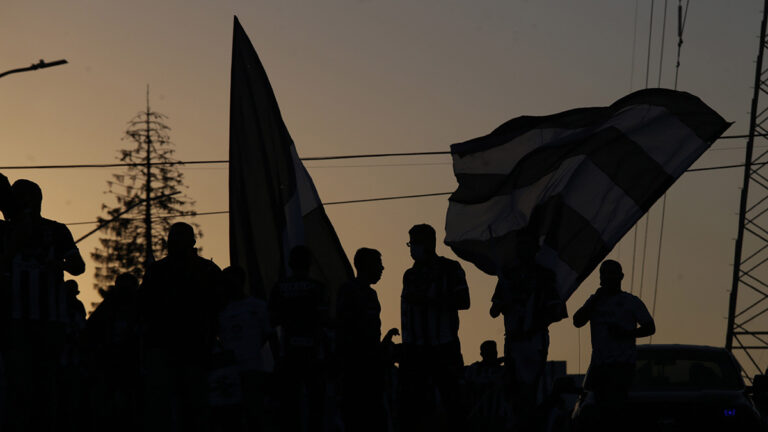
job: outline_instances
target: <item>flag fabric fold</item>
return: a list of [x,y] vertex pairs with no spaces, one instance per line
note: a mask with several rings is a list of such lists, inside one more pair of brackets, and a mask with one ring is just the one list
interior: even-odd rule
[[484,272],[493,275],[515,258],[517,239],[522,235],[531,235],[540,241],[535,261],[554,271],[561,300],[567,300],[579,285],[607,255],[615,245],[667,190],[731,124],[696,97],[687,93],[663,89],[649,89],[632,93],[607,107],[579,108],[548,116],[523,116],[508,121],[488,135],[451,146],[454,172],[459,186],[450,197],[446,220],[446,243],[460,257],[471,262]]
[[334,229],[326,214],[311,178],[299,158],[293,141],[282,118],[279,107],[265,71],[245,31],[235,16],[234,23],[231,80],[230,119],[229,180],[230,262],[246,269],[252,293],[267,295],[277,281],[287,275],[287,257],[293,246],[304,245],[312,250],[317,265],[313,266],[313,276],[325,283],[328,288],[332,307],[336,288],[352,277],[352,269]]

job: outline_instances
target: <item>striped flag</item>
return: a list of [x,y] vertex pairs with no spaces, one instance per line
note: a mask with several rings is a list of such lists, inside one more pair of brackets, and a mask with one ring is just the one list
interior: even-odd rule
[[299,158],[294,144],[284,123],[275,97],[265,71],[243,28],[235,16],[234,26],[231,79],[229,188],[230,210],[230,262],[246,269],[252,293],[263,293],[266,297],[278,280],[287,274],[287,256],[295,245],[305,245],[311,249],[316,260],[312,275],[328,286],[332,308],[336,289],[352,277],[352,269],[332,225],[325,212],[311,178]]
[[606,107],[581,108],[543,117],[522,116],[508,121],[488,135],[451,146],[454,170],[459,186],[451,196],[447,213],[445,242],[460,257],[473,263],[484,272],[494,275],[516,255],[516,245],[521,235],[531,235],[540,242],[535,261],[555,272],[559,295],[565,301],[629,230],[665,192],[730,125],[698,98],[687,93],[661,89],[649,89],[633,93]]

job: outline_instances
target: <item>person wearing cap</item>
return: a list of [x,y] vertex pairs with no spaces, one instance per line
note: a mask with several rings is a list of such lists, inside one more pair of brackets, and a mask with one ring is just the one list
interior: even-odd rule
[[636,339],[653,335],[656,329],[654,321],[641,299],[620,289],[624,275],[620,264],[612,260],[605,260],[600,267],[600,287],[573,316],[573,324],[579,328],[590,322],[592,355],[586,384],[594,389],[597,404],[605,410],[607,422],[619,421],[628,390],[633,378],[636,358]]

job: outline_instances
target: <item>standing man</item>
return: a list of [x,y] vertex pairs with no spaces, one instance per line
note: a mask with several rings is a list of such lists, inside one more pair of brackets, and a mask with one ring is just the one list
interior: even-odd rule
[[469,417],[469,425],[475,430],[498,431],[503,430],[509,411],[504,393],[503,378],[504,373],[503,358],[499,359],[496,342],[492,340],[486,340],[480,346],[481,361],[476,362],[466,368],[465,376],[466,388],[472,406]]
[[89,352],[89,366],[91,406],[89,417],[97,430],[109,427],[113,432],[134,431],[138,429],[140,418],[137,414],[140,376],[140,342],[138,320],[137,293],[140,281],[132,274],[128,272],[117,275],[113,285],[105,291],[104,299],[90,315],[86,323],[84,340]]
[[628,391],[633,379],[636,357],[636,339],[655,334],[655,323],[641,299],[620,289],[624,274],[620,264],[612,260],[605,260],[600,267],[600,287],[573,316],[573,324],[579,328],[590,322],[592,349],[592,355],[588,375],[589,384],[594,389],[596,401],[608,426],[619,426]]
[[458,385],[463,365],[463,361],[458,333],[459,325],[459,310],[467,310],[471,304],[464,271],[458,262],[436,255],[436,236],[434,228],[426,224],[412,226],[409,232],[410,240],[407,244],[415,264],[403,275],[403,289],[401,297],[401,319],[403,336],[402,355],[400,366],[402,388],[401,399],[402,405],[401,410],[404,430],[417,430],[422,420],[430,414],[427,401],[433,400],[435,386],[439,391],[440,399],[452,426],[458,430],[462,428],[463,419]]
[[357,272],[356,278],[341,287],[337,302],[337,316],[339,323],[339,349],[343,373],[344,413],[346,430],[351,432],[360,431],[387,431],[387,422],[383,405],[385,352],[391,343],[392,337],[400,333],[396,328],[390,329],[381,342],[381,308],[377,293],[371,286],[376,284],[381,278],[384,267],[378,249],[360,248],[354,256],[354,265]]
[[276,375],[281,384],[279,389],[281,406],[278,421],[284,431],[321,431],[323,427],[325,403],[325,386],[323,364],[326,356],[325,347],[324,327],[328,320],[327,293],[325,285],[309,276],[314,258],[310,248],[299,244],[290,251],[288,264],[291,271],[291,276],[280,280],[272,290],[268,302],[269,321],[277,331],[279,339],[278,357],[276,363]]
[[148,417],[144,423],[149,430],[179,430],[188,431],[207,430],[208,422],[206,373],[214,334],[216,289],[219,279],[220,269],[211,261],[198,256],[194,231],[189,224],[178,222],[170,227],[167,242],[168,256],[150,265],[138,290],[138,305],[143,334],[144,361],[147,383],[144,403]]
[[505,331],[504,350],[507,385],[506,392],[512,406],[514,416],[513,420],[521,429],[537,429],[539,425],[532,424],[537,417],[534,411],[538,404],[538,387],[546,365],[549,345],[548,325],[567,317],[566,309],[556,290],[556,278],[552,271],[538,264],[535,259],[539,246],[537,239],[532,234],[522,233],[518,239],[515,260],[502,268],[492,300],[490,315],[494,318],[503,313]]
[[[0,212],[3,216],[3,220],[0,220],[0,303],[8,304],[9,296],[10,276],[9,272],[7,246],[7,237],[10,214],[10,205],[12,201],[11,194],[11,186],[7,177],[0,172]],[[7,306],[5,307],[0,307],[0,419],[7,419],[7,386],[5,383],[5,355],[9,314]],[[6,420],[0,420],[0,428],[4,428]]]
[[50,430],[54,425],[57,406],[56,384],[60,357],[64,349],[67,295],[64,283],[64,271],[76,277],[84,272],[85,264],[75,244],[71,233],[66,225],[41,217],[42,191],[33,181],[19,179],[11,187],[11,221],[6,227],[2,265],[6,280],[4,309],[8,313],[5,325],[7,337],[3,355],[8,379],[9,402],[8,417],[10,430]]

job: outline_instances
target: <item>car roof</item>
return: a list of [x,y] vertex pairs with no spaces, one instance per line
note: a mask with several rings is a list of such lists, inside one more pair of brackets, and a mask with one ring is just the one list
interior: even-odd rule
[[716,347],[704,345],[676,344],[644,344],[636,346],[638,350],[649,351],[654,351],[658,350],[665,351],[698,351],[719,352],[728,351],[721,347]]

